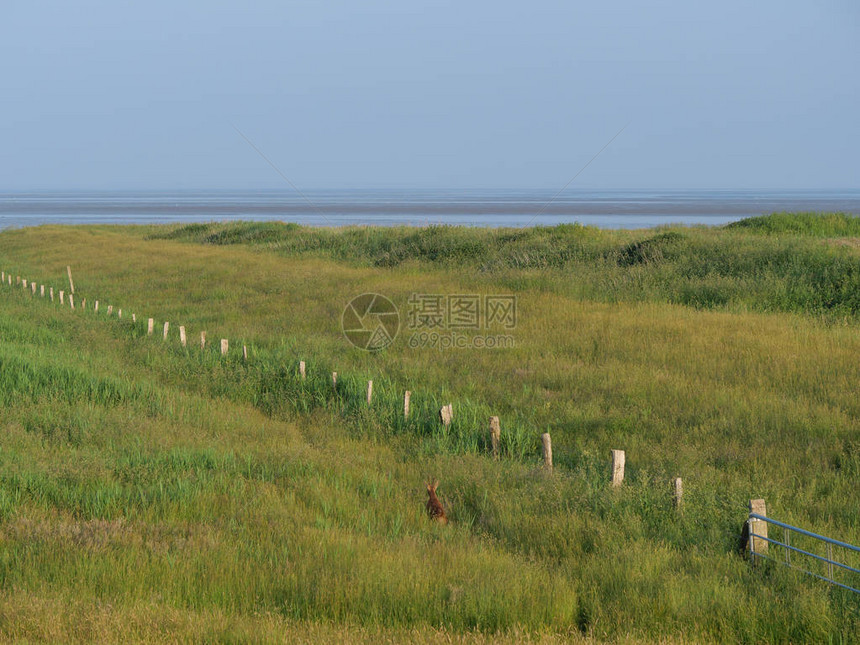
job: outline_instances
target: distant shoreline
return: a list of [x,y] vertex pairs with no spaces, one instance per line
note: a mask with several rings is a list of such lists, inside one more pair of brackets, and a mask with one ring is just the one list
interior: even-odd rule
[[185,191],[163,192],[0,193],[0,229],[47,224],[143,224],[227,221],[283,221],[305,225],[330,227],[358,225],[387,226],[451,225],[496,228],[542,226],[577,223],[611,229],[642,229],[665,225],[721,225],[744,218],[776,212],[842,212],[860,215],[860,191],[802,191],[776,192],[722,191],[700,192],[574,192],[556,197],[546,191],[360,191],[315,191],[301,194],[283,191]]

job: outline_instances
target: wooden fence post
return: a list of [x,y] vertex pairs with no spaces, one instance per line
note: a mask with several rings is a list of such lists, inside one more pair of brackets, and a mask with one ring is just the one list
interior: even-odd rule
[[75,289],[74,288],[74,284],[72,279],[72,275],[70,265],[67,265],[67,272],[70,285],[70,294],[74,294]]
[[440,410],[440,418],[442,425],[446,426],[450,426],[453,418],[453,409],[452,404],[444,405]]
[[50,287],[50,299],[52,303],[54,300],[54,288],[52,287]]
[[674,508],[677,510],[681,510],[683,503],[683,484],[682,479],[679,477],[674,479],[673,484],[673,496]]
[[167,340],[168,336],[169,324],[170,323],[166,321],[163,326],[163,340]]
[[201,331],[200,338],[200,346],[201,350],[205,349],[206,343],[206,331]]
[[28,281],[27,279],[23,279],[22,282],[22,289],[26,290],[28,287]]
[[543,450],[544,466],[549,473],[552,473],[553,468],[551,438],[550,433],[543,433],[541,437]]
[[404,396],[404,420],[408,420],[409,415],[410,411],[410,407],[411,391],[405,391]]
[[228,352],[228,350],[229,344],[228,339],[223,339],[222,337],[220,345],[221,353],[222,356],[226,356]]
[[152,318],[148,318],[147,327],[147,335],[150,336],[153,334],[154,330],[154,319]]
[[60,305],[63,305],[64,303],[64,293],[66,293],[62,290],[60,290],[59,293],[59,301]]
[[612,450],[612,487],[619,487],[622,483],[624,478],[625,458],[625,452],[622,450]]
[[41,284],[40,287],[40,297],[45,297],[45,288],[44,284]]
[[372,395],[373,381],[369,380],[367,384],[367,393],[366,397],[367,401],[367,404],[370,405],[372,400]]
[[97,313],[99,309],[99,302],[97,299],[94,304],[94,312],[96,312]]
[[186,330],[184,326],[180,326],[179,329],[179,333],[180,341],[181,345],[183,348],[187,346],[187,343]]
[[300,361],[299,366],[299,372],[301,380],[306,378],[306,366],[305,361]]
[[[753,557],[757,554],[767,555],[768,550],[768,543],[766,538],[768,537],[768,523],[758,519],[748,518],[748,528],[749,534],[748,547]],[[766,504],[764,499],[750,499],[749,504],[750,514],[754,513],[767,518]]]
[[122,317],[122,308],[118,309],[118,318],[121,319]]
[[335,372],[332,372],[332,379],[333,389],[335,389],[336,391],[337,385],[337,378],[338,374],[335,370]]
[[31,287],[32,295],[35,295],[37,286],[35,282],[31,282]]
[[86,298],[83,298],[82,301],[81,308],[84,312],[86,309]]
[[498,460],[500,456],[500,420],[498,416],[491,416],[489,419],[489,425],[492,455],[494,459]]
[[75,309],[74,302],[74,296],[70,292],[68,300],[69,299],[70,308],[73,310]]
[[108,316],[111,316],[113,311],[113,307],[112,305],[108,305],[106,312],[107,317]]
[[248,353],[247,346],[243,344],[242,357],[243,355],[243,362],[247,363],[248,359]]
[[132,322],[135,323],[136,323],[136,313],[133,313],[132,316]]

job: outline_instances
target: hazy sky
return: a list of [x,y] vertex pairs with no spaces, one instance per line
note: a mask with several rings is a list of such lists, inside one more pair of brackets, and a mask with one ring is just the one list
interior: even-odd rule
[[568,189],[733,189],[860,188],[860,8],[855,0],[827,2],[588,2],[531,0],[527,2],[287,1],[5,1],[0,11],[0,189],[290,188],[230,126],[235,123],[299,188],[411,187],[430,188],[560,188],[627,123],[627,128]]

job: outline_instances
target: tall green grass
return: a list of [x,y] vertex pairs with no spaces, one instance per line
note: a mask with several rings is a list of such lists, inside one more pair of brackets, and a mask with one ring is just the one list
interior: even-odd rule
[[565,281],[585,276],[584,297],[614,301],[646,300],[678,303],[705,308],[803,312],[838,318],[860,314],[860,258],[853,249],[824,244],[815,238],[860,237],[860,217],[844,214],[776,214],[736,222],[721,230],[698,228],[650,232],[608,231],[577,225],[517,230],[446,227],[376,229],[372,228],[316,229],[278,223],[194,224],[147,232],[149,239],[171,239],[210,245],[245,245],[287,256],[314,256],[391,268],[416,262],[432,266],[474,268],[483,274],[511,277],[526,271],[551,272],[540,284],[556,290],[571,290]]
[[727,228],[744,230],[757,233],[770,234],[780,234],[825,237],[860,237],[860,217],[843,213],[796,213],[782,212],[763,216],[747,218],[731,224]]
[[[860,542],[858,356],[860,340],[853,314],[822,316],[818,305],[792,313],[761,313],[740,295],[718,303],[715,296],[747,283],[772,298],[788,287],[789,252],[767,273],[755,274],[791,245],[822,257],[821,281],[830,261],[850,263],[851,252],[792,236],[765,236],[729,230],[611,232],[584,230],[402,232],[419,245],[461,249],[379,267],[360,245],[397,247],[399,231],[355,231],[350,252],[339,232],[294,228],[286,234],[343,246],[339,260],[328,250],[286,250],[246,241],[243,226],[226,226],[242,243],[199,244],[161,237],[177,229],[42,228],[0,234],[0,265],[59,288],[71,263],[86,313],[0,286],[0,612],[3,637],[30,640],[156,639],[271,640],[495,640],[731,642],[853,642],[860,633],[858,598],[777,566],[752,567],[736,552],[747,499],[764,496],[773,516],[849,542]],[[409,293],[516,293],[520,310],[515,347],[496,351],[410,349],[402,337],[379,355],[348,347],[337,325],[343,305],[361,291],[382,291],[402,305]],[[690,244],[725,265],[718,274],[672,280],[665,291],[648,291],[691,258]],[[535,240],[581,238],[584,259],[541,264]],[[423,482],[436,476],[451,524],[437,527],[424,514]],[[608,487],[610,448],[627,450],[627,476],[621,490]],[[490,414],[501,416],[504,457],[495,462],[486,451]],[[538,436],[552,433],[556,467],[551,477],[540,468]],[[169,341],[145,335],[147,316],[172,321]],[[685,509],[673,509],[670,480],[684,477]],[[445,430],[435,415],[446,402],[454,404],[455,422]],[[411,419],[402,417],[402,394],[413,391]],[[107,303],[124,307],[123,321],[103,315]],[[219,337],[230,338],[231,354],[224,360],[216,350]],[[490,250],[470,248],[456,237],[489,241]],[[686,290],[699,296],[684,304],[665,296]],[[189,329],[189,348],[178,346],[177,325]],[[201,328],[210,333],[206,352],[193,341]],[[373,378],[374,402],[365,402],[366,380]],[[718,251],[735,244],[737,255],[720,259]],[[307,379],[298,377],[298,360],[307,361]],[[247,365],[239,358],[242,343],[251,349]],[[221,224],[197,228],[215,235]],[[97,296],[103,313],[90,310]]]

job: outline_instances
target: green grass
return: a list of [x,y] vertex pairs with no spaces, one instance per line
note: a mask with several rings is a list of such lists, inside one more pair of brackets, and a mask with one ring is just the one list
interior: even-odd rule
[[[848,542],[860,543],[860,440],[858,288],[860,257],[849,243],[857,225],[849,217],[800,217],[797,225],[761,236],[761,225],[643,231],[605,231],[575,226],[525,230],[419,229],[312,229],[280,224],[198,224],[185,227],[41,227],[0,233],[0,269],[62,289],[68,263],[88,311],[72,311],[4,284],[0,289],[0,630],[6,639],[88,641],[104,633],[108,640],[482,641],[852,642],[860,636],[859,598],[776,566],[753,568],[736,552],[747,499],[763,496],[775,517]],[[511,349],[410,349],[407,328],[385,352],[370,354],[348,346],[340,332],[340,314],[351,297],[367,291],[385,293],[405,312],[410,293],[515,293],[519,317]],[[423,481],[435,476],[452,523],[437,527],[425,517]],[[627,450],[627,476],[622,490],[609,488],[609,450]],[[488,416],[501,416],[502,459],[488,457]],[[551,432],[556,469],[550,477],[540,467],[539,435]],[[685,509],[673,510],[670,481],[684,477]],[[437,422],[438,407],[451,402],[456,416],[447,430]],[[410,419],[401,418],[403,391],[413,392]],[[216,348],[220,338],[230,338],[231,354],[224,360]],[[103,314],[107,304],[123,308],[123,320]],[[188,327],[189,347],[178,344],[178,325]],[[366,380],[374,379],[374,401],[365,403]],[[146,317],[156,318],[156,334],[146,336]],[[164,320],[171,321],[168,343],[159,334]],[[308,379],[298,378],[299,360],[307,361]],[[202,329],[209,335],[206,351],[196,343]]]
[[605,301],[664,301],[697,307],[811,313],[837,318],[860,315],[860,267],[857,257],[860,217],[841,214],[778,214],[744,220],[722,229],[695,228],[645,232],[609,231],[575,225],[515,230],[444,227],[378,229],[363,227],[340,229],[308,229],[291,224],[269,223],[193,224],[149,231],[148,239],[182,240],[208,245],[249,246],[288,257],[318,257],[383,268],[396,268],[415,263],[446,268],[469,268],[511,286],[543,287],[584,298]]
[[747,218],[730,224],[728,228],[742,229],[752,232],[768,234],[783,234],[822,237],[860,237],[860,218],[843,213],[775,213],[771,215]]

